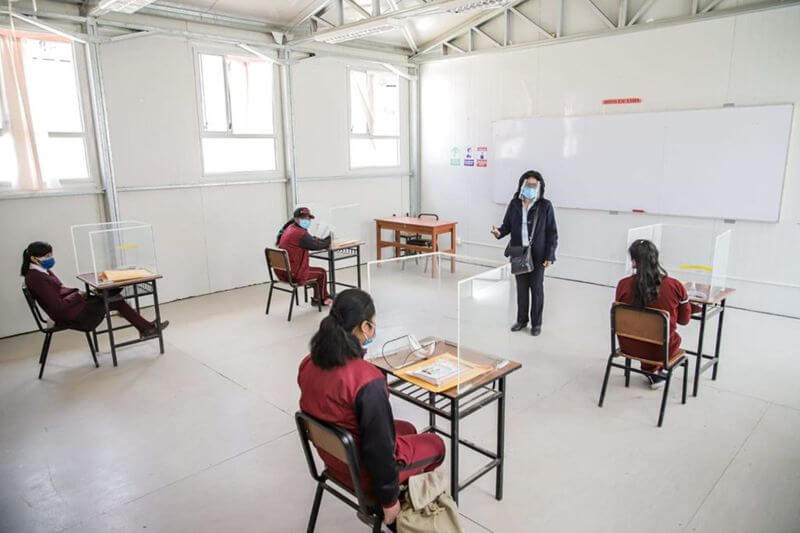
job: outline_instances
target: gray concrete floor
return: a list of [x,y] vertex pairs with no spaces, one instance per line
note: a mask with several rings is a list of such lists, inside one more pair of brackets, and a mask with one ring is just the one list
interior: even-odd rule
[[[81,335],[69,332],[56,335],[43,381],[35,379],[42,336],[37,333],[0,340],[0,531],[304,531],[314,487],[308,474],[291,419],[297,404],[296,367],[321,316],[314,308],[301,307],[291,324],[284,319],[288,296],[276,295],[274,313],[265,317],[263,285],[167,304],[162,311],[172,324],[166,335],[166,354],[159,355],[155,341],[121,350],[117,369],[104,352],[95,370]],[[515,333],[508,357],[523,362],[524,368],[509,378],[505,500],[493,499],[493,474],[462,492],[461,510],[467,532],[640,532],[800,532],[800,321],[735,310],[728,311],[719,380],[703,375],[699,396],[680,406],[675,386],[663,429],[655,428],[659,397],[635,375],[627,391],[619,374],[612,377],[604,409],[596,407],[608,345],[608,309],[612,289],[548,279],[544,334],[537,338]],[[362,531],[352,511],[332,498],[324,499],[318,526],[318,532]],[[462,430],[468,438],[492,445],[495,431],[493,412],[486,411],[466,420]],[[395,402],[395,416],[422,424],[425,416],[409,407]],[[462,453],[462,477],[479,465],[479,458]],[[694,339],[697,332],[689,327],[683,339]]]

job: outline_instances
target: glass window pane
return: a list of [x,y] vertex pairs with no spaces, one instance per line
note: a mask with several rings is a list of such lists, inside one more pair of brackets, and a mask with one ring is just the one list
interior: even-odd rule
[[0,182],[10,182],[14,188],[17,186],[18,175],[17,160],[12,137],[8,132],[0,136]]
[[351,168],[367,167],[398,166],[398,139],[350,139],[350,164]]
[[368,94],[367,85],[367,73],[360,71],[350,70],[351,128],[351,133],[362,134],[369,134]]
[[399,100],[398,77],[392,73],[374,72],[368,72],[368,84],[372,97],[372,104],[373,126],[371,131],[372,135],[399,135]]
[[228,76],[231,105],[231,110],[234,133],[267,134],[273,134],[273,114],[272,109],[273,93],[273,69],[272,64],[262,61],[255,61],[239,58],[228,58],[229,69]]
[[276,166],[275,161],[275,148],[274,139],[270,138],[204,138],[202,142],[204,166],[205,175],[213,174],[238,172],[275,170]]
[[88,179],[85,140],[81,138],[70,137],[68,138],[48,138],[36,143],[40,153],[43,177],[49,187],[57,187],[60,180],[73,179]]
[[203,107],[205,130],[219,132],[228,130],[227,108],[225,92],[224,65],[223,56],[200,54],[202,83]]
[[78,87],[71,43],[30,39],[22,39],[23,57],[27,87],[30,100],[34,129],[40,135],[49,132],[83,132],[83,127],[80,112],[80,102],[78,94]]

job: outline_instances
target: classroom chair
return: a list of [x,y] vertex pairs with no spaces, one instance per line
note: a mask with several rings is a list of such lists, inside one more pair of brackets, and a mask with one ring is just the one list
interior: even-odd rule
[[[630,305],[619,303],[613,303],[611,310],[611,351],[607,364],[599,401],[599,407],[603,406],[604,399],[609,378],[610,371],[612,367],[623,369],[625,373],[625,387],[629,386],[631,372],[656,377],[663,377],[663,371],[667,372],[658,421],[658,427],[662,426],[669,389],[673,371],[677,366],[683,366],[683,372],[682,404],[686,404],[688,362],[684,350],[680,350],[670,358],[669,353],[669,312],[648,308],[638,308]],[[660,346],[663,350],[663,369],[661,373],[655,373],[630,367],[632,360],[653,364],[653,360],[626,353],[616,347],[617,336],[642,341]],[[617,356],[625,359],[624,366],[613,361]]]
[[[432,244],[432,238],[429,236],[424,236],[420,234],[401,234],[401,238],[408,244],[417,246],[430,247]],[[426,217],[435,219],[437,222],[439,219],[439,215],[432,213],[421,213],[416,217],[421,219]],[[404,256],[418,255],[419,252],[412,250],[403,250],[402,252]],[[426,259],[424,271],[427,272],[427,259]],[[402,262],[401,269],[405,269],[405,263]],[[418,259],[414,261],[418,264]]]
[[[57,332],[72,329],[78,329],[62,324],[56,324],[45,319],[32,294],[26,286],[22,286],[22,291],[33,317],[39,331],[45,334],[45,337],[39,359],[40,368],[39,370],[38,379],[42,378],[53,335]],[[97,360],[95,346],[88,331],[84,331],[88,343],[95,366],[99,368],[99,364]]]
[[[295,419],[302,446],[311,476],[317,484],[315,496],[307,528],[307,533],[314,532],[323,494],[326,490],[356,511],[357,516],[361,521],[370,526],[373,532],[379,533],[382,527],[383,513],[381,506],[368,498],[361,485],[358,456],[355,441],[349,432],[336,426],[319,420],[299,410],[295,415]],[[312,452],[310,442],[318,448],[335,457],[347,465],[350,473],[351,488],[328,474],[326,470],[319,474]],[[389,528],[395,530],[394,525]]]
[[[270,284],[268,297],[265,314],[268,314],[270,309],[273,290],[277,290],[291,294],[288,316],[287,320],[291,322],[293,307],[296,301],[299,306],[299,297],[298,288],[304,288],[305,302],[308,302],[308,287],[313,288],[316,282],[315,280],[310,280],[304,283],[298,283],[292,277],[288,253],[284,249],[267,247],[265,250],[265,256],[270,279],[269,284]],[[287,281],[280,280],[277,276],[276,271],[281,271],[285,273]],[[322,302],[318,301],[318,310],[322,312]]]

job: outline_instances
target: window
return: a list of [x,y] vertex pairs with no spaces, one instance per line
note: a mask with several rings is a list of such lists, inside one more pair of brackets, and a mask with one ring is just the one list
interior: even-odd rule
[[89,179],[89,167],[87,157],[87,144],[73,46],[71,42],[48,35],[41,38],[21,37],[0,31],[2,72],[0,98],[0,182],[11,188],[23,190],[38,190],[85,182]]
[[349,73],[350,91],[350,168],[379,167],[391,167],[398,166],[399,150],[399,100],[398,77],[393,73],[350,69]]
[[202,114],[202,140],[204,175],[272,171],[276,169],[275,143],[273,116],[273,67],[271,63],[256,59],[201,53],[199,57],[201,110]]

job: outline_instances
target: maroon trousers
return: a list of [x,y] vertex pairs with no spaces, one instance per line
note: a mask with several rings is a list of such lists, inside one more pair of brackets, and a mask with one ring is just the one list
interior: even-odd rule
[[[91,296],[87,298],[85,307],[81,310],[77,318],[69,325],[81,330],[92,331],[105,319],[105,307],[101,298],[95,296]],[[126,320],[130,323],[141,333],[153,327],[153,323],[149,322],[143,317],[124,300],[120,300],[109,303],[109,308],[116,311]]]
[[[315,283],[313,289],[313,298],[318,299],[322,298],[322,300],[328,299],[330,295],[328,290],[327,273],[325,269],[318,267],[308,267],[307,276],[303,279],[295,279],[295,283],[303,284],[314,279]],[[288,278],[283,270],[275,270],[276,275],[280,280],[288,282]]]

